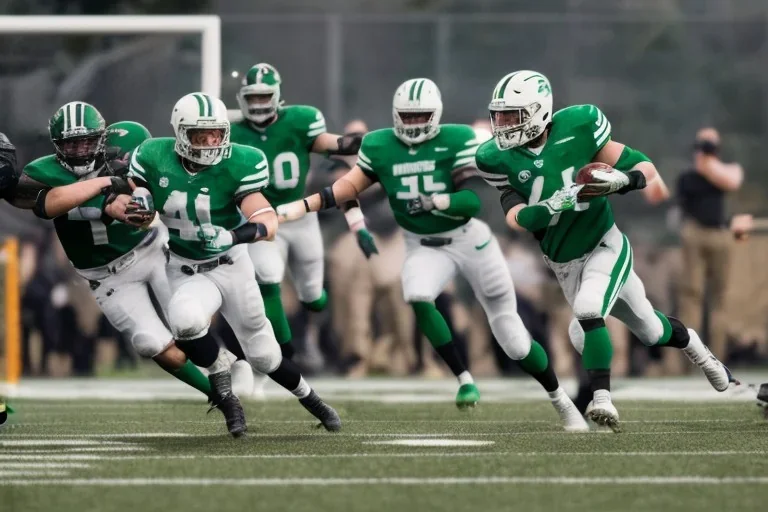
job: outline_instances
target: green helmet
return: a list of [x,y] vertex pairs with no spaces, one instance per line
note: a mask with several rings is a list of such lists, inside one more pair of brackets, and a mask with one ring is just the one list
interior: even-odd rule
[[106,125],[103,118],[96,108],[89,104],[82,102],[76,101],[63,105],[50,119],[48,125],[50,137],[54,145],[59,163],[68,170],[78,176],[84,176],[99,168],[103,161],[106,133]]
[[[237,97],[240,108],[245,118],[258,124],[266,123],[274,117],[281,102],[281,78],[279,73],[272,65],[265,63],[260,63],[253,66],[243,78],[242,85]],[[265,101],[250,103],[248,96],[261,96]]]
[[151,138],[151,134],[145,126],[139,123],[131,121],[123,121],[109,125],[106,130],[107,132],[106,145],[108,149],[114,148],[118,148],[117,152],[123,155],[133,150],[137,147],[144,141]]

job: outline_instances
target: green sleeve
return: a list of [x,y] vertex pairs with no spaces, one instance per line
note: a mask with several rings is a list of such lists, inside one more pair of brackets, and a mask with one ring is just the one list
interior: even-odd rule
[[232,155],[239,159],[234,162],[230,162],[230,166],[232,166],[231,175],[236,183],[234,198],[239,199],[253,193],[258,192],[267,187],[269,183],[269,172],[267,160],[265,154],[260,150],[256,148],[244,146],[239,146],[238,156]]
[[143,181],[149,185],[153,185],[153,167],[151,159],[152,149],[147,143],[142,143],[133,151],[130,158],[128,177],[136,178]]
[[588,108],[588,121],[586,125],[592,133],[592,139],[594,142],[594,154],[598,153],[611,139],[611,124],[607,118],[597,106],[589,105]]
[[481,207],[481,203],[479,198],[475,192],[467,189],[449,194],[450,200],[450,206],[441,212],[451,215],[463,217],[475,217],[479,212]]
[[325,118],[320,110],[313,107],[303,107],[307,111],[303,113],[305,122],[303,124],[302,130],[305,137],[307,150],[311,150],[317,137],[327,131]]
[[480,145],[476,137],[474,130],[469,125],[461,125],[456,127],[456,159],[452,165],[454,170],[466,167],[476,167],[476,154]]
[[535,232],[547,228],[553,216],[545,206],[534,204],[523,208],[517,213],[516,218],[517,221],[520,226],[531,232]]
[[363,139],[361,146],[358,152],[358,159],[356,165],[361,168],[361,169],[368,178],[375,182],[380,181],[374,169],[372,157],[368,155],[375,155],[375,151],[371,142],[370,138],[367,134]]

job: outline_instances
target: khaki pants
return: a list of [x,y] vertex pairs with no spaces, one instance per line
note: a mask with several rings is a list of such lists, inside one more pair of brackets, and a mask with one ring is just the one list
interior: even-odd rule
[[700,332],[702,325],[702,311],[706,290],[710,311],[709,346],[714,355],[721,360],[725,359],[727,348],[726,344],[727,326],[726,296],[733,240],[729,231],[725,229],[703,227],[693,221],[687,220],[682,227],[683,267],[679,293],[680,318],[686,326]]
[[410,369],[415,363],[416,358],[413,343],[413,313],[403,299],[401,283],[401,274],[405,253],[403,234],[399,231],[386,238],[374,236],[379,253],[366,260],[356,241],[354,233],[344,233],[335,244],[329,254],[334,329],[341,337],[341,351],[344,356],[357,356],[365,368],[370,368],[374,358],[371,315],[375,306],[379,307],[384,319],[382,325],[390,327],[388,348],[393,352],[377,359],[388,363],[386,370],[401,373]]

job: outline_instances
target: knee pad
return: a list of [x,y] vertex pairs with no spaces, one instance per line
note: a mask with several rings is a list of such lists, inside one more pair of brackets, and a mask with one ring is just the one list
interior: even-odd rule
[[171,339],[161,340],[150,333],[146,332],[136,332],[131,337],[130,342],[138,355],[144,358],[152,358],[163,352],[167,346],[171,343]]
[[602,306],[603,308],[602,300],[597,300],[592,297],[585,298],[580,295],[574,300],[573,307],[573,311],[574,315],[579,321],[599,318],[602,319]]
[[281,347],[273,337],[265,335],[256,335],[249,339],[244,345],[244,350],[251,365],[256,371],[266,374],[273,372],[279,366],[282,359]]
[[513,287],[512,279],[506,266],[492,266],[480,274],[480,290],[484,297],[491,299],[500,297],[507,293],[512,293]]
[[518,361],[523,359],[529,354],[531,347],[531,337],[519,316],[512,314],[502,314],[490,320],[491,327],[497,341],[509,358]]
[[173,297],[170,302],[168,308],[168,320],[174,337],[178,340],[186,340],[199,338],[207,334],[211,319],[205,313],[194,300],[191,300],[187,297]]
[[584,330],[579,322],[576,318],[572,318],[568,330],[570,340],[572,345],[580,355],[583,353],[585,338]]

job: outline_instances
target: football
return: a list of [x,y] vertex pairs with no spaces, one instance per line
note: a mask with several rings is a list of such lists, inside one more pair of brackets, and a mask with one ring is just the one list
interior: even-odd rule
[[577,173],[575,177],[575,183],[578,185],[585,185],[578,194],[578,198],[591,198],[605,195],[605,187],[594,186],[597,182],[593,177],[593,171],[598,170],[609,172],[617,172],[610,165],[600,162],[592,162],[582,167]]

